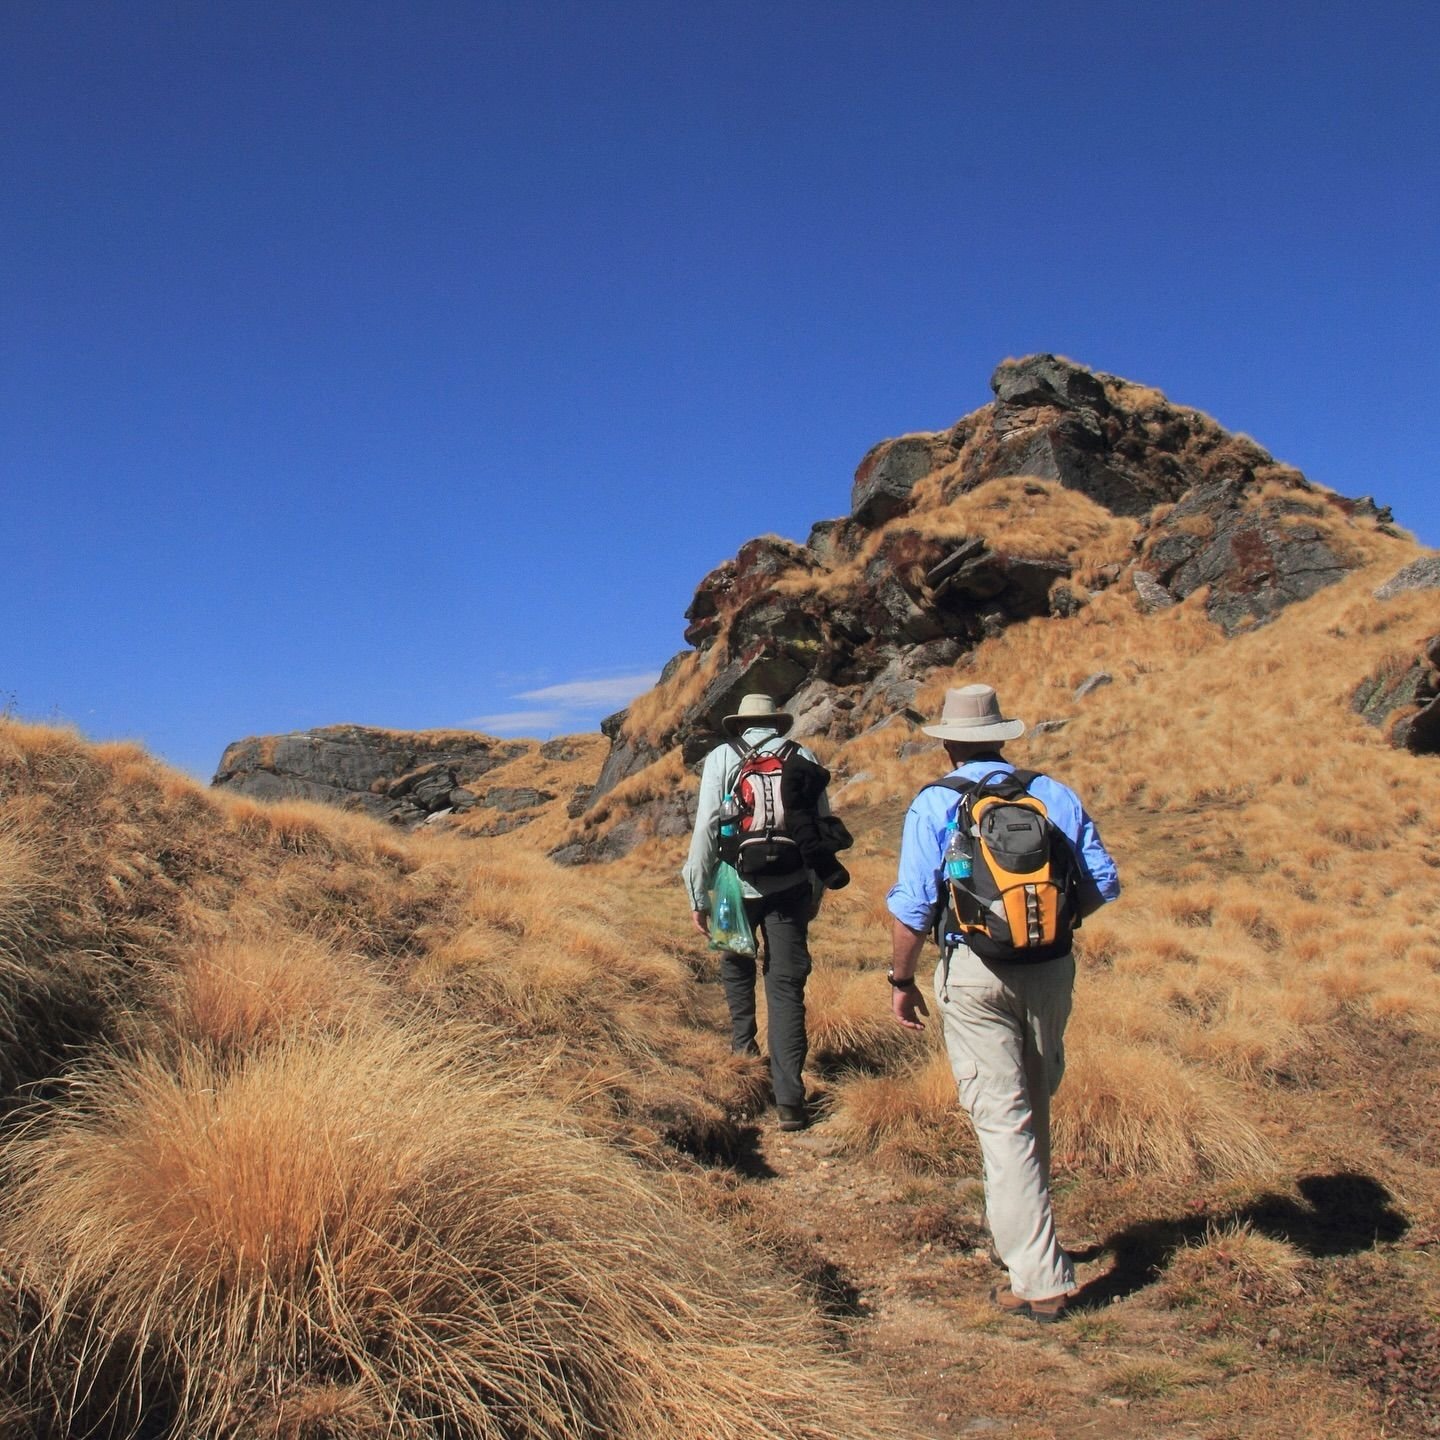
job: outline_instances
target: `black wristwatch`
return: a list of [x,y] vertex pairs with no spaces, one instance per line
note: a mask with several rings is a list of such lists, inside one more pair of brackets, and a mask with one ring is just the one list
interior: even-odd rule
[[892,987],[899,991],[916,987],[916,982],[913,976],[904,980],[898,979],[894,974],[892,966],[886,972],[888,981]]

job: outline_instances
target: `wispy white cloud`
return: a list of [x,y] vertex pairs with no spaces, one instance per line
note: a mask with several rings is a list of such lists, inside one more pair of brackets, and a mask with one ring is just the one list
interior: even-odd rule
[[474,717],[465,722],[466,728],[472,728],[494,735],[524,735],[547,734],[564,728],[565,712],[557,710],[532,710],[508,712]]
[[622,708],[658,681],[658,670],[612,677],[579,679],[516,692],[512,698],[518,701],[539,702],[541,707],[502,712],[474,717],[464,722],[465,726],[496,735],[543,735],[593,729],[604,716]]
[[608,706],[613,708],[623,706],[656,683],[659,672],[649,671],[644,673],[603,679],[579,680],[561,683],[518,693],[515,698],[548,702],[566,709],[590,709]]

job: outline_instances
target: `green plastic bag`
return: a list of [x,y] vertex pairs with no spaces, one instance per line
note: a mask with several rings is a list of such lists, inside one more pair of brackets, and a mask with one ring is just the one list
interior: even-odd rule
[[734,866],[722,861],[717,867],[714,884],[709,893],[710,905],[709,914],[710,948],[752,957],[756,954],[755,938],[746,916],[742,884]]

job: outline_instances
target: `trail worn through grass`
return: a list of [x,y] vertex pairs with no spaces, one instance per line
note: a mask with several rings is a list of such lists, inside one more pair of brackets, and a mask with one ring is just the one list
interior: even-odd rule
[[746,1163],[747,1180],[821,1261],[810,1268],[820,1301],[844,1326],[860,1363],[904,1402],[906,1420],[923,1438],[992,1433],[1039,1440],[1075,1435],[1115,1440],[1137,1437],[1428,1436],[1440,1422],[1440,1351],[1433,1322],[1440,1293],[1430,1236],[1414,1232],[1383,1187],[1360,1175],[1303,1176],[1291,1194],[1273,1193],[1227,1207],[1147,1194],[1144,1185],[1073,1178],[1060,1184],[1057,1205],[1063,1240],[1075,1256],[1081,1289],[1072,1315],[1058,1326],[1042,1326],[998,1314],[987,1296],[1005,1277],[988,1260],[978,1183],[896,1177],[852,1157],[826,1119],[799,1135],[781,1134],[768,1117],[756,1129]]

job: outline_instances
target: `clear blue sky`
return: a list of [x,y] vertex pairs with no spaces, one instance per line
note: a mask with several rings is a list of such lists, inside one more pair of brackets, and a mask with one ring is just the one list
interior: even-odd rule
[[682,647],[683,611],[704,572],[764,530],[803,539],[812,521],[845,512],[855,463],[881,437],[942,426],[989,399],[988,374],[1003,356],[1053,349],[1200,407],[1342,493],[1373,493],[1428,544],[1440,543],[1436,442],[1440,6],[1432,3],[888,3],[582,3],[11,0],[0,12],[0,552],[6,602],[0,633],[0,707],[73,721],[94,737],[129,736],[204,776],[232,738],[343,721],[416,728],[461,725],[536,733],[592,728]]

